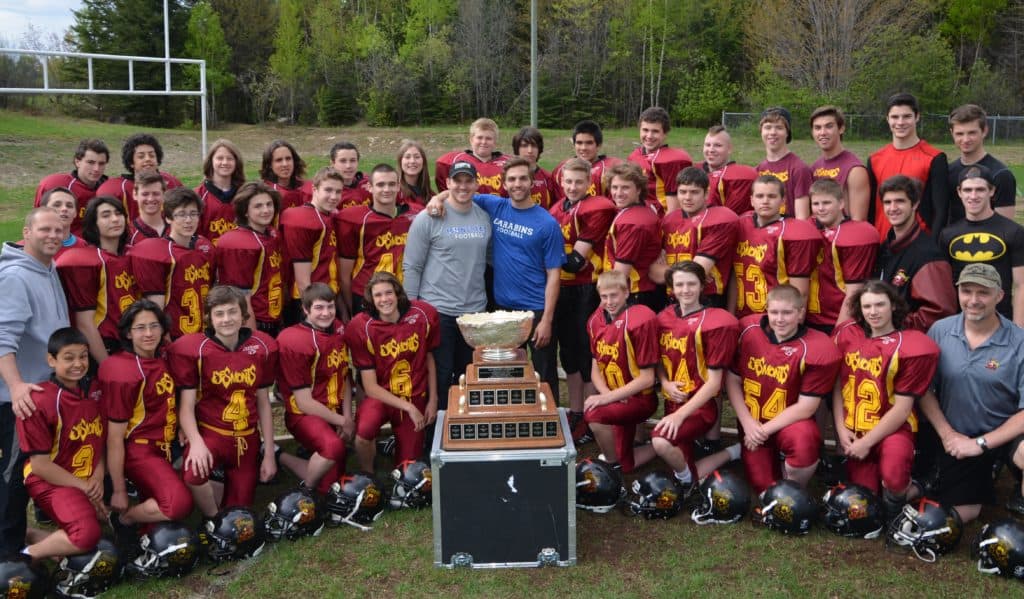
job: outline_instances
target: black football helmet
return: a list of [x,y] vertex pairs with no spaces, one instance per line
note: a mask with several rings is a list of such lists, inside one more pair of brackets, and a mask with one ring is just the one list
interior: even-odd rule
[[892,523],[888,538],[893,544],[911,547],[918,558],[927,562],[934,562],[939,556],[955,549],[962,535],[963,527],[962,520],[954,507],[946,507],[933,500],[922,498],[913,503],[905,505],[901,513]]
[[977,565],[979,572],[990,574],[998,574],[1003,576],[1024,579],[1024,525],[1012,519],[1003,519],[983,526],[972,546],[972,557],[977,560]]
[[323,530],[325,523],[324,510],[311,491],[300,487],[279,496],[273,501],[268,504],[264,522],[266,533],[271,540],[278,540],[285,539],[292,540],[305,536],[318,536]]
[[0,558],[0,596],[7,598],[42,599],[47,596],[49,589],[49,579],[46,569],[40,564],[33,565],[31,558],[22,554],[11,554]]
[[824,508],[823,519],[825,527],[835,533],[845,537],[859,537],[869,539],[875,539],[882,535],[884,525],[883,510],[878,497],[866,487],[851,483],[841,483],[828,489],[823,497]]
[[191,572],[201,558],[199,537],[192,529],[179,522],[168,521],[155,524],[148,533],[142,535],[139,542],[141,553],[127,567],[129,573],[136,576],[148,578],[165,577],[182,577]]
[[625,494],[620,471],[600,459],[585,458],[576,464],[576,507],[598,513],[606,513],[616,506]]
[[784,534],[803,535],[809,532],[818,510],[815,504],[806,490],[799,484],[791,480],[784,479],[777,482],[765,490],[760,497],[760,506],[755,513],[755,519],[770,529],[777,530]]
[[407,460],[402,462],[392,471],[391,476],[395,481],[389,501],[390,506],[396,509],[407,508],[421,508],[430,506],[432,502],[432,473],[429,465],[422,460]]
[[124,568],[119,552],[114,543],[107,539],[101,539],[94,550],[81,554],[62,558],[55,576],[55,590],[58,597],[80,599],[90,599],[109,589],[121,579]]
[[723,472],[716,470],[706,477],[699,486],[700,505],[691,512],[691,519],[698,524],[728,524],[737,522],[743,519],[749,511],[751,500],[751,491],[744,479],[739,476],[729,472]]
[[212,562],[217,563],[254,557],[260,554],[266,542],[266,535],[263,523],[251,510],[243,507],[229,507],[223,509],[211,519],[206,521],[203,541],[207,544],[207,553]]
[[372,523],[378,519],[382,513],[384,506],[384,500],[383,493],[371,476],[360,473],[352,475],[345,475],[337,482],[332,484],[328,494],[326,507],[331,524],[348,524],[362,530],[370,530]]
[[641,479],[635,480],[631,487],[632,495],[628,504],[630,512],[636,515],[642,515],[649,519],[669,519],[680,512],[686,495],[683,489],[673,475],[655,471],[647,474]]

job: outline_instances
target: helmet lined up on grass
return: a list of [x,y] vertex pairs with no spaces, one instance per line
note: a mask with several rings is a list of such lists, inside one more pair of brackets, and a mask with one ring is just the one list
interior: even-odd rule
[[322,531],[325,525],[324,508],[312,492],[304,488],[298,488],[285,493],[279,496],[267,505],[267,512],[264,519],[264,526],[268,537],[272,540],[286,539],[291,540],[306,536],[318,536]]
[[95,550],[81,554],[62,558],[55,576],[55,590],[58,597],[78,599],[90,599],[104,592],[121,580],[124,568],[119,551],[113,542],[104,538],[99,541]]
[[700,503],[691,513],[691,519],[698,524],[729,524],[738,522],[746,516],[750,508],[751,500],[751,491],[745,480],[736,474],[716,470],[707,476],[701,483],[698,491]]
[[372,477],[361,473],[351,475],[345,475],[339,481],[332,484],[326,500],[326,507],[330,523],[334,525],[347,524],[365,531],[370,530],[372,525],[382,514],[384,507],[384,496],[381,490]]
[[147,578],[166,577],[182,577],[191,572],[199,562],[201,555],[199,538],[196,532],[182,523],[170,521],[157,523],[145,534],[140,537],[139,544],[141,553],[127,565],[128,572],[136,576]]
[[884,529],[883,512],[880,500],[872,491],[860,485],[849,483],[841,483],[828,489],[823,497],[824,510],[823,523],[825,527],[835,533],[845,537],[855,537],[872,539],[880,537]]
[[407,460],[402,462],[392,471],[391,476],[395,481],[389,501],[390,506],[395,509],[408,508],[421,508],[430,506],[432,502],[432,473],[429,465],[421,460]]
[[685,491],[673,475],[658,471],[649,473],[640,479],[633,481],[628,506],[630,512],[635,515],[642,515],[648,519],[668,519],[676,515],[681,511],[686,495]]
[[576,485],[576,507],[597,513],[606,513],[613,509],[622,499],[625,494],[620,471],[600,459],[585,458],[577,462],[575,471]]
[[266,535],[263,523],[251,510],[241,507],[229,507],[223,509],[211,519],[206,521],[204,533],[208,557],[215,563],[233,560],[245,559],[257,556],[262,550],[266,541]]
[[905,505],[901,513],[892,523],[888,538],[893,544],[911,547],[915,555],[920,559],[927,562],[935,562],[938,556],[954,550],[961,539],[963,528],[962,520],[954,507],[947,507],[927,498],[921,498],[914,503]]
[[972,545],[972,558],[977,560],[977,567],[980,572],[987,574],[995,574],[1024,580],[1024,524],[1011,519],[1003,519],[984,525]]
[[808,493],[803,487],[794,481],[783,479],[769,487],[760,495],[760,507],[756,509],[755,518],[769,529],[778,531],[788,535],[804,535],[809,532],[816,517],[818,509]]

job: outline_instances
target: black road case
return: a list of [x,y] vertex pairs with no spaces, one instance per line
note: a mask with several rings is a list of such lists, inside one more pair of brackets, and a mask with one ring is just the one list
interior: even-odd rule
[[[546,565],[569,566],[576,564],[575,462],[576,451],[570,437],[565,446],[545,449],[447,451],[441,448],[442,434],[435,434],[431,453],[434,548],[434,566],[488,568],[537,567]],[[564,409],[559,409],[562,431],[570,431]],[[445,411],[439,411],[437,419],[438,432],[445,424]]]

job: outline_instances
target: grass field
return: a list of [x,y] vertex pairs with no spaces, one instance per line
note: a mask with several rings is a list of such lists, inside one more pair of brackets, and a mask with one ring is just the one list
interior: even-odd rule
[[[699,527],[683,516],[667,521],[646,521],[614,512],[602,516],[578,511],[578,567],[534,570],[451,571],[433,568],[431,515],[428,511],[387,512],[370,533],[348,527],[326,530],[321,537],[271,546],[256,560],[197,572],[185,579],[121,585],[106,597],[437,597],[674,597],[696,595],[715,597],[846,597],[850,596],[939,597],[1024,597],[1023,585],[977,573],[967,549],[979,525],[970,525],[958,550],[931,566],[902,551],[887,550],[881,541],[846,540],[819,529],[802,538],[788,538],[745,524],[722,527]],[[21,219],[31,203],[36,182],[47,173],[71,169],[71,153],[81,137],[102,137],[116,154],[123,139],[139,128],[62,118],[27,116],[0,110],[0,239],[20,238]],[[251,179],[256,177],[261,149],[272,139],[285,138],[294,142],[312,171],[327,163],[326,150],[342,138],[354,141],[363,152],[363,171],[380,161],[392,162],[401,138],[415,137],[425,144],[431,161],[445,151],[466,145],[466,126],[456,126],[403,130],[356,127],[325,129],[264,125],[230,127],[210,133],[210,140],[226,136],[242,147]],[[190,185],[198,184],[201,160],[198,131],[155,130],[165,149],[164,167]],[[544,130],[547,148],[541,164],[550,167],[572,152],[567,131]],[[606,130],[605,152],[623,157],[634,148],[635,129]],[[675,128],[668,141],[699,157],[703,131]],[[1014,166],[1019,181],[1024,181],[1024,144],[991,147],[993,153]],[[735,139],[737,161],[757,163],[762,152],[760,140],[753,136]],[[258,509],[296,481],[288,474],[281,474],[277,485],[258,488]],[[816,153],[811,140],[796,140],[792,148],[808,162]],[[848,146],[863,157],[883,141],[850,142]],[[983,522],[1006,514],[996,506],[983,513]],[[508,152],[512,132],[502,131],[500,148]],[[597,453],[594,444],[581,447],[581,456]],[[931,140],[950,153],[954,150],[947,140]],[[107,172],[114,175],[122,171],[116,157]],[[381,463],[378,479],[384,480],[388,464]],[[1009,491],[1003,484],[1000,499]]]

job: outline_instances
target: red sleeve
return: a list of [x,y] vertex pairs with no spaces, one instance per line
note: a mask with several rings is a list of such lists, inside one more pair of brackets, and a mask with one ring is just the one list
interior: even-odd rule
[[849,221],[842,226],[853,224],[862,226],[851,227],[852,229],[849,241],[840,240],[836,247],[845,282],[850,283],[860,282],[872,278],[879,247],[877,232],[871,225],[857,221]]
[[630,323],[631,333],[636,363],[640,368],[652,368],[660,361],[660,348],[658,344],[658,329],[657,318],[654,312],[644,306],[638,305],[630,308],[636,321]]
[[678,174],[684,169],[692,165],[692,160],[684,150],[675,149],[671,160],[665,163],[660,170],[664,184],[666,195],[672,195],[676,194],[678,185],[677,180]]
[[727,208],[712,208],[715,213],[715,221],[702,227],[702,235],[696,251],[697,254],[713,259],[717,262],[732,258],[737,242],[738,226],[738,218]]
[[440,320],[438,312],[431,306],[424,302],[422,305],[428,317],[429,328],[429,332],[427,340],[427,349],[432,351],[440,346]]
[[115,354],[100,364],[97,379],[101,393],[100,410],[108,420],[119,422],[126,422],[130,420],[139,398],[139,387],[142,382],[137,370],[130,369],[128,361],[120,359]]
[[251,335],[261,341],[266,348],[267,353],[263,358],[263,363],[258,384],[259,388],[265,388],[273,386],[276,381],[278,366],[279,350],[277,342],[269,336],[259,331],[254,331]]
[[438,193],[447,189],[447,180],[449,171],[452,165],[452,161],[453,157],[456,152],[450,152],[438,158],[435,164],[435,182]]
[[823,244],[823,239],[814,226],[806,221],[794,219],[787,219],[786,228],[780,240],[784,254],[779,256],[780,266],[784,262],[785,272],[792,277],[809,277],[816,267],[819,253]]
[[309,209],[305,207],[297,207],[286,210],[282,216],[282,244],[289,262],[311,262],[313,258],[313,247],[319,236],[320,231],[304,226],[304,213]]
[[644,227],[644,223],[635,220],[640,210],[630,208],[631,214],[627,215],[616,224],[616,244],[614,253],[616,262],[622,262],[630,264],[634,264],[641,260],[648,251],[648,246],[653,244],[660,248],[661,244],[660,235],[653,234]]
[[903,347],[899,348],[897,355],[899,362],[897,373],[893,385],[894,393],[911,396],[917,398],[923,395],[929,389],[937,367],[940,349],[927,335],[917,331],[902,331],[902,338]]
[[289,389],[293,390],[313,387],[311,366],[314,355],[311,344],[306,341],[312,338],[313,332],[302,324],[282,331],[278,338],[279,354],[278,376]]
[[169,240],[156,238],[158,239],[147,239],[132,247],[130,254],[132,269],[140,295],[164,295],[167,290],[167,281],[170,265],[161,254],[166,248]]
[[943,260],[934,260],[921,267],[912,277],[910,283],[910,297],[918,303],[918,309],[908,314],[904,322],[904,327],[925,332],[938,320],[956,313],[958,309],[958,301],[952,278],[952,270],[950,264]]
[[15,418],[16,428],[21,452],[27,455],[49,454],[55,445],[54,430],[56,420],[55,401],[53,397],[54,387],[50,385],[44,385],[44,391],[32,391],[31,396],[36,406],[36,410],[26,419]]
[[578,214],[580,218],[578,239],[593,244],[604,241],[616,212],[614,205],[608,204],[602,196],[585,199]]
[[166,188],[169,190],[175,188],[184,186],[178,178],[171,174],[165,171],[160,171],[161,176],[164,180],[166,184]]
[[374,368],[373,356],[369,351],[366,337],[364,333],[364,328],[368,322],[365,313],[361,313],[353,318],[345,328],[344,336],[346,345],[348,346],[351,354],[353,364],[360,370],[370,369]]
[[62,283],[71,311],[85,311],[95,309],[101,289],[99,272],[100,266],[95,256],[96,249],[76,248],[72,249],[60,255],[57,261],[57,270]]
[[338,257],[356,260],[359,255],[359,232],[362,216],[366,214],[366,209],[362,207],[351,207],[341,210],[335,217],[335,224],[338,242]]
[[859,344],[865,337],[863,331],[857,323],[853,320],[846,320],[835,328],[832,335],[833,341],[840,353],[844,354],[852,348]]
[[702,331],[705,360],[709,368],[725,369],[731,366],[735,356],[739,327],[737,320],[727,311],[713,308],[708,310],[708,322]]
[[216,280],[218,285],[226,285],[252,291],[258,288],[260,281],[256,279],[256,275],[260,270],[260,249],[256,246],[250,246],[244,242],[245,238],[252,234],[247,231],[239,229],[228,232],[221,236],[216,247]]
[[800,394],[823,397],[831,395],[838,375],[842,357],[834,344],[824,334],[811,330],[807,334],[808,351],[805,359],[805,366],[801,377]]
[[180,338],[172,343],[167,349],[168,369],[172,376],[178,389],[195,389],[199,387],[199,361],[197,339],[202,339],[203,335],[199,333],[194,333]]

